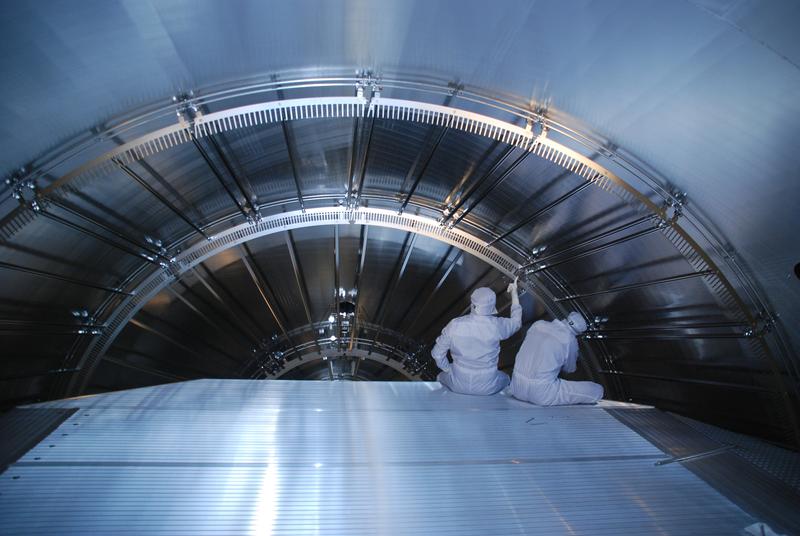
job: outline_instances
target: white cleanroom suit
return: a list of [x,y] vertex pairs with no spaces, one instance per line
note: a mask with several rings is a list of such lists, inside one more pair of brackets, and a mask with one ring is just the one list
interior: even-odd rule
[[[470,314],[451,320],[437,339],[431,354],[442,372],[438,375],[437,380],[454,392],[476,395],[489,395],[497,393],[506,387],[510,381],[508,375],[498,370],[497,366],[500,349],[500,341],[506,339],[518,331],[521,325],[522,310],[517,294],[516,282],[509,285],[508,289],[513,299],[509,318],[493,316],[497,313],[495,306],[496,300],[494,292],[488,288],[479,288],[472,293]],[[448,349],[453,360],[452,365],[447,358]]]
[[571,381],[563,380],[558,377],[560,372],[575,372],[578,354],[578,345],[576,336],[586,330],[586,322],[580,314],[573,312],[565,320],[537,321],[529,328],[524,341],[517,354],[513,371],[510,392],[516,398],[542,406],[577,404],[594,404],[603,397],[604,391],[601,385],[588,381]]

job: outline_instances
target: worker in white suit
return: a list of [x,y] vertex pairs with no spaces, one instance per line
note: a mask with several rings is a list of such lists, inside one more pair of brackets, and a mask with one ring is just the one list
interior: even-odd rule
[[544,406],[578,404],[594,404],[603,397],[604,391],[601,385],[588,381],[569,381],[558,378],[560,372],[575,372],[577,363],[578,353],[577,336],[586,331],[587,325],[583,316],[576,312],[571,312],[565,320],[537,321],[529,328],[524,341],[517,354],[512,376],[510,392],[515,398]]
[[[471,309],[469,314],[450,321],[437,339],[432,351],[432,355],[441,371],[436,380],[454,392],[475,395],[492,395],[506,388],[510,382],[509,376],[497,369],[500,346],[500,341],[508,338],[520,329],[522,312],[517,293],[516,280],[508,286],[507,291],[511,294],[512,304],[509,318],[497,317],[495,293],[491,289],[483,287],[475,290],[471,296]],[[447,358],[448,350],[453,360],[452,365]]]

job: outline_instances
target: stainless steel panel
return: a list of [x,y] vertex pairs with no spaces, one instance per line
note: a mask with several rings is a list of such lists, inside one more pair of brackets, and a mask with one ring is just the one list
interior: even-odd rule
[[[284,95],[262,91],[261,82],[327,75],[353,77],[356,70],[370,69],[383,80],[383,95],[486,113],[485,98],[500,98],[524,110],[541,112],[564,129],[548,133],[627,179],[659,205],[658,190],[686,191],[689,202],[680,221],[721,266],[737,261],[745,274],[737,285],[756,320],[740,334],[765,335],[765,342],[702,339],[692,330],[681,342],[591,342],[608,369],[616,358],[623,372],[698,379],[679,365],[662,366],[675,355],[710,372],[701,378],[742,387],[704,400],[675,384],[631,376],[608,390],[614,397],[664,401],[689,411],[710,405],[722,416],[733,403],[759,408],[780,441],[787,442],[786,432],[800,429],[790,413],[797,408],[798,362],[776,333],[797,341],[800,289],[795,275],[798,181],[791,181],[800,161],[793,144],[798,116],[797,9],[791,2],[623,2],[611,3],[510,2],[501,9],[479,2],[346,2],[123,3],[90,1],[79,5],[9,3],[3,8],[0,107],[3,175],[48,167],[39,180],[44,188],[79,166],[151,130],[177,124],[171,96],[193,90],[204,99],[201,114],[280,97],[352,96],[356,89],[351,79],[338,87],[284,88]],[[94,238],[27,214],[2,221],[0,260],[58,275],[59,279],[1,268],[0,309],[31,322],[48,306],[55,317],[86,307],[102,321],[121,301],[89,285],[134,287],[146,275],[136,258]],[[270,213],[299,209],[295,179],[308,207],[328,207],[342,200],[352,157],[353,118],[290,120],[290,153],[282,124],[250,126],[215,134],[225,159],[201,139],[228,188],[236,187],[224,159]],[[205,238],[110,163],[59,192],[83,212],[140,242],[148,237],[165,241],[175,252]],[[695,279],[567,302],[636,330],[644,319],[744,322],[715,281]],[[153,153],[132,166],[192,222],[205,226],[234,213],[236,217],[204,230],[211,235],[245,219],[191,142]],[[436,125],[379,118],[367,160],[363,204],[397,210],[428,157]],[[541,283],[559,296],[674,275],[676,247],[655,234],[652,242],[633,242],[561,267]],[[535,248],[590,236],[639,217],[634,209],[594,186],[547,212],[497,245],[521,265]],[[581,182],[551,162],[533,156],[479,205],[462,225],[483,239],[492,240],[491,230],[508,230]],[[437,218],[447,197],[487,170],[500,150],[488,138],[451,128],[428,162],[409,209]],[[406,325],[424,343],[463,306],[464,296],[479,278],[500,288],[503,284],[472,259],[459,264],[426,308],[413,309],[446,246],[414,259],[392,302],[391,311],[415,310],[417,325]],[[127,329],[120,342],[135,352],[117,352],[116,373],[97,378],[93,390],[142,384],[138,374],[123,375],[120,363],[147,365],[163,376],[238,375],[215,352],[173,360],[176,345]],[[28,370],[32,357],[45,356],[38,371],[77,370],[88,340],[65,341],[60,335],[29,337],[22,332],[2,337],[16,370]],[[315,320],[331,309],[330,229],[301,236],[298,245]],[[255,340],[279,331],[241,266],[222,262],[216,275],[243,303]],[[290,288],[297,286],[283,252],[265,262],[271,247],[255,254],[269,276],[289,330],[309,319]],[[190,310],[164,307],[162,320],[189,334],[178,342],[185,347],[226,345],[225,338]],[[393,266],[392,254],[375,266],[369,261],[362,287],[363,307],[374,315]],[[36,398],[67,392],[67,383],[58,379],[14,379],[3,393]],[[761,378],[768,368],[778,399],[748,398],[749,374]],[[343,240],[345,283],[352,275],[353,236]],[[0,219],[14,210],[7,186],[0,186]],[[523,119],[495,108],[491,115],[523,129]],[[403,233],[386,233],[386,252],[400,249]],[[567,137],[566,133],[592,138],[586,147]],[[405,330],[403,321],[390,314],[386,324]],[[250,346],[249,340],[230,352],[238,356]],[[722,248],[704,235],[717,232]],[[623,366],[633,356],[643,368]],[[224,90],[242,90],[226,101]]]
[[527,534],[540,532],[574,534],[733,534],[753,521],[748,515],[678,464],[655,466],[663,453],[598,407],[539,408],[501,396],[475,397],[456,395],[430,383],[299,382],[215,381],[205,380],[45,404],[49,407],[81,407],[77,413],[0,478],[0,533],[56,533],[327,534]]

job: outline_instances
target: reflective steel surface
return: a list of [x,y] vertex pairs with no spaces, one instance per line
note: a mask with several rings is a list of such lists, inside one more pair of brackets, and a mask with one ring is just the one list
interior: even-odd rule
[[[526,322],[579,309],[592,324],[581,345],[585,358],[577,377],[602,382],[610,398],[649,404],[787,445],[800,446],[800,267],[796,267],[800,153],[795,150],[800,82],[797,5],[789,1],[732,0],[575,2],[509,0],[501,8],[485,2],[442,1],[151,2],[85,1],[75,5],[49,1],[5,3],[0,10],[0,133],[0,345],[0,406],[198,378],[429,380],[437,373],[429,358],[430,343],[448,320],[464,311],[470,290],[483,285],[499,291],[518,274],[526,291]],[[510,370],[520,337],[504,345],[500,366]]]
[[654,465],[666,455],[603,410],[624,405],[607,401],[596,407],[538,408],[503,396],[473,397],[452,394],[434,383],[247,381],[202,380],[49,403],[43,407],[80,407],[78,411],[0,477],[0,534],[443,534],[644,534],[735,534],[754,520],[679,464]]

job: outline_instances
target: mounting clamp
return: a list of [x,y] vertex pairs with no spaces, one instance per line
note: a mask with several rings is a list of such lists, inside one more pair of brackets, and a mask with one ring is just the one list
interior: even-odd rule
[[196,101],[192,90],[187,93],[182,93],[172,97],[172,101],[177,105],[176,112],[180,126],[189,130],[194,137],[195,133],[195,126],[196,120],[203,116]]

